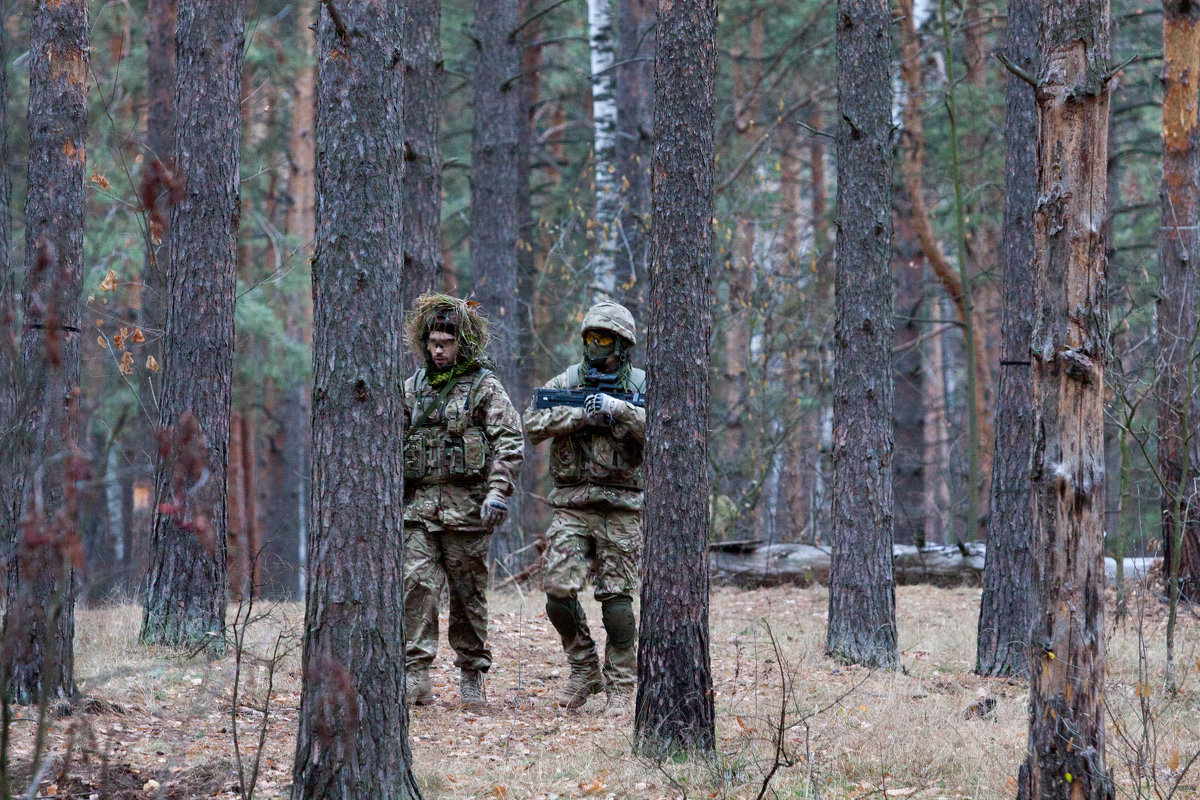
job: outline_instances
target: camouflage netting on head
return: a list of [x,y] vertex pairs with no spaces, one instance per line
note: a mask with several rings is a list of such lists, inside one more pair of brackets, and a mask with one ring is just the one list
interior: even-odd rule
[[463,357],[483,360],[490,337],[488,320],[477,311],[477,304],[442,293],[427,293],[418,298],[406,321],[406,336],[409,346],[418,353],[425,353],[424,340],[430,329],[437,326],[439,314],[452,315],[456,322],[455,334]]

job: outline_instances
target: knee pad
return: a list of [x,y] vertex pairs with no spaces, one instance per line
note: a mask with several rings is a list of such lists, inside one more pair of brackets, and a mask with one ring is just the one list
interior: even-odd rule
[[578,601],[575,597],[563,598],[547,595],[546,604],[546,612],[549,619],[556,630],[565,640],[571,640],[578,634],[580,611]]
[[615,647],[622,650],[632,647],[636,641],[637,633],[636,622],[632,606],[632,598],[625,595],[603,600],[601,604],[602,609],[603,623],[610,643]]

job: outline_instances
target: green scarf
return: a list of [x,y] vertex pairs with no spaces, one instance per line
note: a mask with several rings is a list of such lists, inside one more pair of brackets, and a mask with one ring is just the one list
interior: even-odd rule
[[452,382],[456,382],[460,378],[477,370],[481,365],[477,360],[472,359],[463,363],[457,363],[445,369],[437,370],[431,368],[427,369],[427,380],[433,388],[440,389]]

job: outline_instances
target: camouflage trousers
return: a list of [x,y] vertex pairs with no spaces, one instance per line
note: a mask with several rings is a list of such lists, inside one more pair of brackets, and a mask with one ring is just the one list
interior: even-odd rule
[[[556,508],[547,533],[547,565],[542,585],[548,597],[574,601],[591,575],[595,599],[602,604],[607,637],[603,670],[606,685],[610,690],[631,691],[636,687],[636,635],[624,647],[614,646],[614,626],[619,619],[623,628],[637,627],[632,619],[631,599],[638,590],[642,545],[641,512],[623,509],[578,509]],[[596,647],[581,606],[575,603],[579,631],[572,637],[563,636],[563,646],[571,666],[582,667],[598,662]],[[627,618],[622,620],[619,611],[609,613],[623,604]]]
[[486,532],[460,532],[444,529],[431,530],[424,525],[409,520],[404,527],[405,565],[405,587],[406,668],[410,670],[427,670],[434,660],[438,644],[438,604],[444,580],[448,587],[449,601],[449,643],[456,653],[455,665],[462,669],[488,670],[491,663],[491,651],[487,644],[488,610],[486,591],[488,578],[487,560],[491,534]]

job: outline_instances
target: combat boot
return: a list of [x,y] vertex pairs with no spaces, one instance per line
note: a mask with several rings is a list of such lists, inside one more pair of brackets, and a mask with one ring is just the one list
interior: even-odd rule
[[571,709],[576,709],[584,705],[589,697],[602,691],[604,685],[602,675],[597,661],[580,665],[572,664],[569,682],[562,692],[559,699],[559,705]]
[[463,668],[461,672],[460,685],[460,695],[463,707],[469,710],[481,710],[487,707],[487,702],[484,681],[484,673],[479,670]]
[[608,717],[624,718],[629,716],[633,710],[635,698],[633,692],[609,686],[607,690],[607,704],[601,715]]
[[423,706],[432,704],[434,700],[428,671],[423,669],[409,669],[405,675],[405,684],[407,703],[411,705]]

